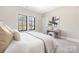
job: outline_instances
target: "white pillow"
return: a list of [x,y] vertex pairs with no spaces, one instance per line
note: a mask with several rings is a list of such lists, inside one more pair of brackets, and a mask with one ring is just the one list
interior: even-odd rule
[[17,41],[21,40],[20,33],[18,30],[14,30],[13,37],[15,38],[13,39]]

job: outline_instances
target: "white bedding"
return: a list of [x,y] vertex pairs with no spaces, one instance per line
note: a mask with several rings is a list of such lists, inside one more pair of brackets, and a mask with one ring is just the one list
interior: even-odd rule
[[6,50],[5,53],[40,53],[43,52],[41,53],[45,52],[44,48],[44,44],[43,41],[37,38],[33,37],[33,36],[28,34],[24,32],[23,32],[19,35],[21,35],[21,39],[22,40],[18,41],[13,40],[12,42]]
[[43,34],[38,32],[30,31],[25,32],[31,35],[40,39],[43,41],[44,41],[46,47],[46,51],[47,53],[51,53],[55,52],[56,46],[55,42],[55,38],[52,37],[45,34]]

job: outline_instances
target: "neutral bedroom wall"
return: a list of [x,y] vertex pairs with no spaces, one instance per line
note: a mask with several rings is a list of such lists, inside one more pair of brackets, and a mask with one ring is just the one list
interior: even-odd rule
[[31,11],[22,7],[17,7],[17,17],[19,13],[20,14],[28,16],[34,16],[35,18],[35,31],[41,32],[42,30],[42,20],[41,22],[42,18],[41,20],[41,14]]
[[12,6],[13,7],[9,6],[5,7],[7,6],[0,6],[0,21],[4,22],[6,24],[12,28],[13,29],[17,29],[16,24],[17,26],[16,17],[16,7]]
[[70,6],[66,7],[68,6],[64,7],[65,6],[57,8],[56,9],[49,12],[45,14],[43,14],[42,19],[43,20],[43,24],[42,28],[43,28],[42,32],[45,33],[46,33],[47,28],[48,24],[48,21],[51,20],[52,16],[60,16],[60,29],[62,32],[62,36],[65,36],[73,38],[78,38],[79,40],[79,7],[77,6],[72,6],[68,7]]

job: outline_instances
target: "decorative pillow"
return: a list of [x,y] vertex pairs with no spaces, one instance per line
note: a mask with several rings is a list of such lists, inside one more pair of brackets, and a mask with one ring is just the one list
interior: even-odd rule
[[19,31],[15,30],[14,31],[13,36],[16,41],[17,41],[21,40],[20,33]]
[[0,24],[0,53],[4,52],[6,48],[7,48],[11,41],[13,37],[12,33],[1,23]]

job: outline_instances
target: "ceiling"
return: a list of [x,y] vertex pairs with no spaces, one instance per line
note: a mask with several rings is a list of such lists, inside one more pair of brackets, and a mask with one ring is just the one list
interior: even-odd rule
[[40,14],[48,12],[57,8],[59,7],[57,6],[24,6],[24,8],[25,8],[32,11],[39,13],[42,13]]

